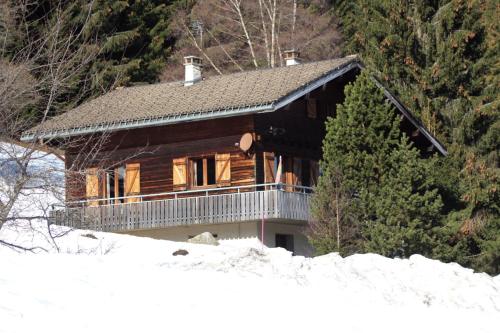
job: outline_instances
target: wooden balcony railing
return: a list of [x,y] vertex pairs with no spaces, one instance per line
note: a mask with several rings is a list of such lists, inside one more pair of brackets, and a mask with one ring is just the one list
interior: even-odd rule
[[[138,202],[112,204],[103,204],[95,206],[89,206],[87,201],[83,201],[68,203],[66,208],[52,211],[51,215],[53,223],[76,228],[103,231],[115,231],[162,228],[185,225],[208,224],[253,221],[263,219],[277,219],[303,221],[309,221],[309,207],[312,188],[279,184],[263,184],[249,186],[231,187],[171,193],[163,193],[147,196],[136,196]],[[164,197],[167,199],[153,200],[146,200],[146,198]]]

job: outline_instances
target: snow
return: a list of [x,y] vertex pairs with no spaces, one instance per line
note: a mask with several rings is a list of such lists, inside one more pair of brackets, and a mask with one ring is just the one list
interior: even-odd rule
[[[61,252],[20,253],[4,247],[0,249],[0,332],[87,332],[91,331],[150,332],[180,331],[237,332],[303,332],[326,330],[348,332],[382,331],[387,332],[451,331],[458,332],[497,332],[500,315],[500,279],[477,273],[456,264],[446,264],[416,255],[407,260],[385,258],[374,254],[354,255],[343,259],[336,253],[314,258],[295,257],[285,250],[264,248],[258,243],[223,242],[218,246],[181,243],[122,235],[75,230],[56,240]],[[15,229],[7,228],[0,233],[3,240],[14,237],[23,243],[47,245],[47,239],[39,236],[40,232],[21,239]],[[190,253],[185,256],[172,256],[177,249],[185,249]]]
[[15,183],[15,179],[19,177],[20,169],[18,162],[21,163],[27,162],[27,170],[30,179],[20,192],[20,197],[16,202],[10,213],[10,217],[22,218],[26,218],[38,216],[46,216],[48,211],[52,205],[62,205],[61,201],[64,196],[64,162],[55,156],[45,152],[28,149],[17,145],[3,142],[0,141],[0,200],[7,201]]
[[[500,321],[500,276],[493,277],[464,268],[456,264],[446,264],[415,255],[408,259],[390,259],[374,254],[361,254],[343,258],[335,253],[314,258],[295,257],[285,250],[265,248],[257,240],[223,241],[217,246],[182,243],[116,234],[70,229],[53,226],[51,230],[56,237],[55,244],[47,233],[46,225],[40,222],[8,224],[0,230],[0,239],[28,247],[39,247],[34,253],[17,251],[0,245],[0,332],[196,332],[379,332],[497,332]],[[37,197],[41,203],[49,204],[55,199],[38,192]],[[185,256],[172,256],[177,249],[185,249],[190,253]],[[29,206],[33,214],[38,214],[36,207]]]

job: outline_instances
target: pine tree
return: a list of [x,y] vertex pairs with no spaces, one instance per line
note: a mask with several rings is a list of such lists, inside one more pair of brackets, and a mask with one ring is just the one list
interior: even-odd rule
[[418,253],[430,256],[437,241],[436,229],[440,226],[442,202],[438,190],[433,184],[429,169],[430,165],[427,161],[421,160],[419,152],[409,142],[404,134],[398,145],[388,156],[388,162],[390,166],[385,174],[381,177],[376,197],[374,197],[374,219],[367,224],[365,234],[367,236],[366,251],[375,252],[391,257],[407,257],[412,254]]
[[[445,226],[441,231],[441,245],[436,247],[434,256],[440,259],[457,261],[462,264],[490,272],[498,271],[498,258],[494,253],[500,232],[498,219],[499,213],[494,198],[496,189],[486,190],[498,179],[500,142],[500,67],[499,20],[500,8],[495,0],[482,0],[405,1],[397,0],[354,0],[338,2],[336,8],[341,19],[348,52],[361,54],[365,64],[379,79],[399,96],[403,101],[448,148],[449,156],[436,163],[433,178],[444,199]],[[472,221],[481,222],[466,235],[461,230],[467,229]],[[471,160],[476,167],[470,168]]]
[[59,34],[61,39],[71,35],[78,36],[78,41],[71,47],[85,49],[96,54],[82,75],[74,77],[74,80],[66,85],[66,92],[60,96],[54,113],[70,108],[88,99],[105,93],[117,86],[125,86],[140,83],[150,83],[159,81],[159,75],[165,66],[166,61],[171,52],[174,42],[170,28],[170,24],[176,8],[184,0],[91,0],[45,0],[27,3],[24,12],[26,17],[18,18],[18,26],[11,30],[24,32],[11,35],[10,43],[14,46],[6,56],[13,56],[30,42],[57,24],[60,28]]
[[[323,158],[321,165],[323,172],[313,203],[313,213],[318,220],[328,214],[328,210],[337,207],[328,204],[332,188],[334,193],[338,186],[331,182],[339,172],[342,176],[342,191],[351,195],[347,210],[349,218],[347,222],[351,224],[351,229],[360,231],[351,234],[358,239],[350,239],[349,244],[357,244],[350,250],[357,251],[363,250],[391,256],[406,256],[416,253],[430,254],[434,238],[434,228],[438,225],[441,206],[440,196],[427,178],[429,168],[426,161],[420,159],[418,151],[409,144],[399,128],[399,120],[393,107],[386,99],[382,91],[375,83],[367,72],[363,72],[353,84],[346,86],[344,103],[338,105],[336,117],[327,120],[327,132],[323,145]],[[314,240],[327,243],[318,236]]]

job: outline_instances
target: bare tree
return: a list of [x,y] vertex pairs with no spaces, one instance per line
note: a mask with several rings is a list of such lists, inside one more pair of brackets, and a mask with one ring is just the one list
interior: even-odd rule
[[341,36],[337,28],[335,18],[331,15],[326,1],[316,0],[301,2],[294,0],[260,0],[254,1],[232,0],[206,0],[197,2],[189,12],[179,12],[174,25],[178,40],[177,49],[173,57],[174,61],[165,69],[162,79],[169,80],[182,78],[179,64],[184,56],[192,53],[201,55],[208,65],[205,75],[220,74],[252,68],[273,67],[285,65],[281,54],[287,49],[299,49],[304,60],[318,60],[330,58],[340,55]]
[[[34,140],[29,143],[20,143],[19,138],[22,133],[36,124],[43,125],[55,110],[57,101],[73,87],[75,79],[84,79],[88,65],[98,55],[98,50],[81,47],[86,42],[83,32],[87,25],[92,11],[93,0],[89,0],[82,10],[86,13],[86,20],[78,26],[70,26],[61,2],[50,14],[40,19],[44,28],[32,34],[28,26],[29,2],[21,2],[0,1],[0,161],[0,230],[6,226],[23,225],[32,231],[36,229],[31,223],[43,221],[48,227],[49,213],[52,203],[64,201],[64,181],[68,174],[78,170],[65,170],[63,153],[53,146],[51,140],[41,140],[39,129],[33,133]],[[82,150],[90,154],[97,152],[106,140],[106,135],[100,135],[96,140],[88,140],[89,147],[81,146]],[[52,228],[47,228],[46,237],[57,248],[54,238],[61,234],[54,234]],[[21,34],[23,44],[14,49],[10,41]],[[23,247],[0,239],[2,244],[15,248]],[[77,144],[72,140],[67,140],[66,145]],[[27,250],[37,249],[28,246]]]

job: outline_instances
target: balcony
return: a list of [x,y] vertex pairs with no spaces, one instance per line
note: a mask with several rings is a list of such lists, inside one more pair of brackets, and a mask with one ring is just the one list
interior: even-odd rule
[[103,199],[88,201],[71,202],[63,209],[51,211],[52,223],[82,229],[89,229],[99,231],[120,231],[165,228],[177,226],[214,224],[275,219],[293,221],[309,221],[309,214],[310,200],[312,189],[307,187],[278,184],[263,184],[257,185],[163,193],[151,195],[134,196],[114,199],[132,200],[136,202],[110,204],[108,199]]

